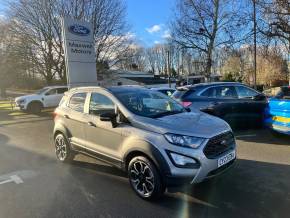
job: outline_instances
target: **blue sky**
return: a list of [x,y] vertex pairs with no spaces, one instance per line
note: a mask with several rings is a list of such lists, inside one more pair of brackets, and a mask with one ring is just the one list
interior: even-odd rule
[[150,46],[155,43],[159,43],[164,42],[165,38],[168,37],[168,24],[170,17],[173,13],[172,10],[175,4],[175,0],[126,0],[127,6],[128,21],[131,26],[131,32],[136,35],[136,39],[146,46]]
[[[131,27],[131,33],[134,34],[137,41],[145,46],[151,46],[156,43],[160,43],[164,42],[166,37],[168,37],[168,23],[173,9],[175,5],[175,0],[124,0],[127,5],[127,16],[128,22]],[[4,11],[7,5],[7,0],[0,0],[0,17]]]

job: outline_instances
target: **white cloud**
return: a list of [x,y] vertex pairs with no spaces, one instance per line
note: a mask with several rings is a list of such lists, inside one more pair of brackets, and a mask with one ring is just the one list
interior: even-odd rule
[[171,37],[170,31],[169,30],[165,30],[162,36],[162,38],[166,39],[170,39]]
[[156,40],[155,42],[154,40],[154,44],[160,44],[160,41]]
[[158,32],[162,29],[161,25],[153,25],[152,27],[148,28],[146,28],[147,32],[152,33],[150,34]]

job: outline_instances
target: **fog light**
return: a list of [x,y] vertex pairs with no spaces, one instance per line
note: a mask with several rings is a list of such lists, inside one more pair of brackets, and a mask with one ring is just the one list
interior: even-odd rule
[[179,166],[177,167],[182,167],[189,168],[194,167],[198,165],[198,162],[192,158],[179,154],[170,152],[169,154],[174,165]]

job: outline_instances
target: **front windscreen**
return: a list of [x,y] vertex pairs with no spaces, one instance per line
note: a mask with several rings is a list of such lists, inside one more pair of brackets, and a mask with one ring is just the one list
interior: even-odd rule
[[127,91],[115,93],[116,96],[126,108],[136,115],[147,117],[156,118],[169,115],[185,112],[185,108],[177,102],[169,97],[163,94],[156,91],[144,90],[137,90],[139,91],[133,90],[135,91]]

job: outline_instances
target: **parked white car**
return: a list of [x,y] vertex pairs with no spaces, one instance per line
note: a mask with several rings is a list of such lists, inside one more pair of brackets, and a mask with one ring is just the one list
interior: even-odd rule
[[48,86],[38,91],[34,94],[22,96],[15,98],[15,102],[16,108],[19,108],[20,110],[27,111],[31,113],[40,113],[42,109],[47,108],[57,107],[62,98],[65,92],[69,90],[67,86]]

